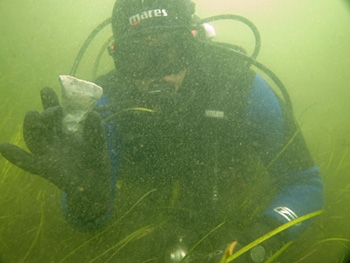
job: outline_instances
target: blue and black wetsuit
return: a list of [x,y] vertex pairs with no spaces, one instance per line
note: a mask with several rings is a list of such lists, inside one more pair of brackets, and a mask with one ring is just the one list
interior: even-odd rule
[[[297,217],[319,209],[323,206],[323,188],[320,174],[311,157],[299,129],[295,123],[292,113],[263,79],[249,70],[247,65],[228,50],[215,47],[204,43],[198,50],[191,65],[189,65],[184,82],[175,96],[154,92],[143,93],[115,71],[99,78],[96,83],[104,88],[104,94],[98,106],[110,108],[101,114],[103,120],[108,117],[105,127],[113,170],[112,177],[133,184],[137,187],[168,189],[171,195],[159,190],[163,204],[157,204],[161,207],[169,206],[182,211],[190,211],[191,217],[205,219],[201,225],[196,220],[196,228],[189,227],[203,233],[225,218],[228,227],[234,229],[242,229],[255,220],[273,219],[274,222],[284,223]],[[289,238],[294,238],[304,231],[307,223],[288,229]]]

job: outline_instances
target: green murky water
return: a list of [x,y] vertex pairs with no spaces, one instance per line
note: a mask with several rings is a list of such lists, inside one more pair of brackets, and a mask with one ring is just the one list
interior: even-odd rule
[[[233,1],[197,0],[197,14],[203,17],[225,13],[233,13],[245,16],[257,25],[262,36],[262,48],[258,59],[274,71],[282,80],[288,89],[295,108],[295,115],[317,164],[323,173],[327,202],[324,214],[316,220],[315,225],[305,232],[288,251],[288,262],[342,262],[350,249],[350,103],[350,78],[348,73],[350,65],[350,8],[342,0],[301,1],[245,1],[241,0]],[[0,0],[0,142],[9,141],[23,146],[21,127],[24,114],[29,110],[41,108],[38,93],[43,86],[50,86],[59,91],[58,75],[69,73],[75,57],[81,45],[93,28],[109,16],[114,4],[113,0],[99,1],[13,0]],[[115,256],[124,237],[136,230],[126,218],[121,221],[117,220],[133,206],[132,202],[122,205],[112,219],[111,228],[97,235],[79,233],[67,225],[60,210],[61,191],[40,178],[23,172],[0,157],[0,262],[115,262]],[[252,37],[242,28],[231,30],[235,25],[225,23],[216,25],[219,40],[238,42],[248,48],[252,47]],[[92,66],[94,57],[110,34],[110,30],[104,30],[90,47],[77,74],[81,78],[92,80]],[[113,64],[104,56],[99,73],[107,71]],[[142,249],[128,243],[128,253],[139,253]],[[150,227],[135,232],[136,238],[152,231]],[[135,202],[146,192],[136,191],[132,198]]]

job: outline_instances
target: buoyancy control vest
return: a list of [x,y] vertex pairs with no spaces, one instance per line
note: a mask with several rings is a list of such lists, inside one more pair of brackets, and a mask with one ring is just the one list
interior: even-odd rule
[[[165,198],[162,194],[162,202],[176,206],[180,206],[188,211],[215,206],[217,211],[241,214],[233,205],[232,198],[242,199],[236,202],[241,205],[243,198],[247,202],[245,208],[254,210],[246,213],[251,216],[258,211],[247,201],[249,194],[257,196],[254,189],[247,190],[257,178],[254,174],[259,174],[259,180],[264,177],[264,169],[258,157],[251,152],[251,146],[244,129],[244,113],[250,89],[255,76],[246,63],[235,56],[233,52],[201,42],[192,63],[188,69],[182,85],[174,97],[158,97],[142,96],[138,90],[115,72],[113,72],[96,82],[103,87],[105,94],[112,105],[116,105],[115,116],[111,119],[120,138],[121,161],[119,179],[130,183],[134,189],[147,186],[164,189],[169,193]],[[202,216],[213,209],[199,211]],[[173,190],[175,184],[181,190]],[[222,212],[214,212],[218,215]],[[232,221],[237,221],[232,217]]]

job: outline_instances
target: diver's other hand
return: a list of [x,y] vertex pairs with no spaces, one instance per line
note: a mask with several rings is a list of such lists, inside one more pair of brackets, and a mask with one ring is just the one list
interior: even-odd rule
[[110,199],[111,191],[111,185],[109,173],[110,167],[107,147],[102,124],[99,115],[95,112],[89,112],[82,124],[82,134],[67,134],[62,131],[62,125],[63,111],[61,106],[59,105],[57,96],[53,90],[49,88],[44,88],[41,92],[42,103],[44,107],[44,111],[40,114],[34,111],[28,112],[24,120],[23,133],[25,142],[30,152],[24,150],[13,144],[5,143],[0,146],[0,150],[3,156],[15,165],[30,173],[38,175],[48,180],[70,196],[70,199],[76,200],[80,199],[85,200],[96,198],[94,202],[99,203],[99,199]]
[[[287,242],[288,238],[286,233],[283,232],[271,237],[265,241],[257,245],[239,257],[234,261],[245,263],[259,263],[264,262],[272,255],[280,249]],[[260,220],[251,226],[248,231],[241,235],[237,238],[238,244],[236,251],[245,246],[269,232],[281,225],[281,223],[276,219],[269,217],[265,217]]]

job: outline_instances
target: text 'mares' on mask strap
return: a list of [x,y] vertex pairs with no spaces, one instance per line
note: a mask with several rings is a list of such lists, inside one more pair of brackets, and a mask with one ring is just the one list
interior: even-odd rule
[[193,37],[191,33],[192,21],[192,16],[194,12],[194,4],[189,0],[121,0],[116,2],[113,12],[112,19],[112,27],[115,41],[114,48],[111,53],[114,59],[117,70],[129,77],[140,79],[147,78],[155,78],[177,73],[185,68],[189,62],[192,53],[193,41]]

